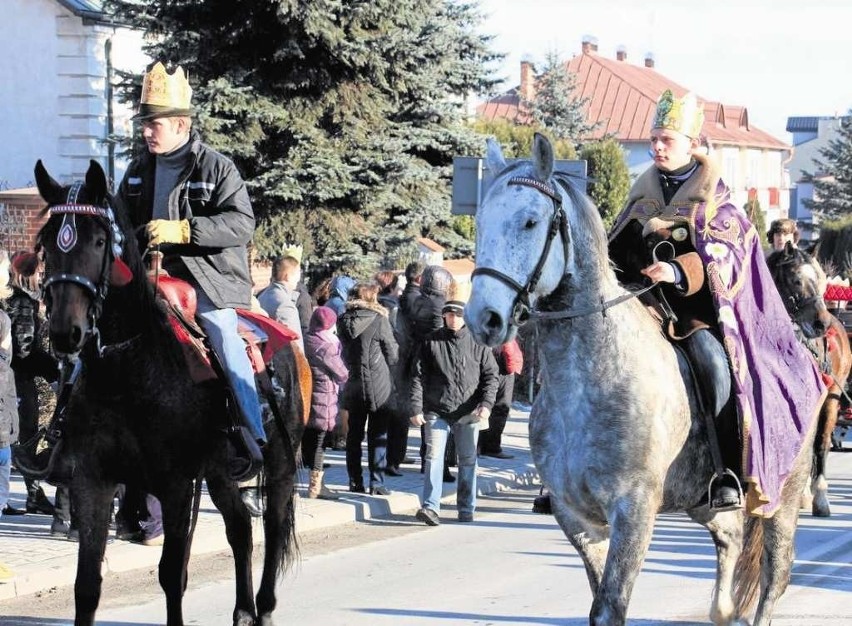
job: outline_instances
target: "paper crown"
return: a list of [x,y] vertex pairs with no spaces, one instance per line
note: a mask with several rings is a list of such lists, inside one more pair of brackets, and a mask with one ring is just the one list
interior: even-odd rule
[[694,94],[688,93],[681,98],[675,98],[671,90],[667,89],[659,98],[651,129],[666,129],[676,131],[694,139],[699,137],[702,129],[704,118],[704,110]]
[[448,289],[445,303],[443,307],[443,312],[454,309],[459,311],[463,310],[464,305],[469,301],[471,293],[471,283],[460,283],[455,280],[453,280]]
[[294,244],[286,243],[286,241],[283,247],[282,252],[283,257],[290,257],[296,260],[301,265],[303,254],[303,246]]
[[192,90],[183,69],[179,66],[170,74],[162,62],[156,62],[148,68],[143,80],[139,112],[134,118],[142,120],[173,116],[187,116],[192,114],[191,104]]

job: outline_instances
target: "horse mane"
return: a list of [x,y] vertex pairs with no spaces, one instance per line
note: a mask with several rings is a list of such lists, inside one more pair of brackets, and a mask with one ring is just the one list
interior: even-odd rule
[[597,207],[588,195],[578,188],[576,181],[577,177],[563,171],[555,171],[553,176],[568,196],[575,211],[576,221],[571,220],[575,226],[572,230],[572,234],[577,244],[582,244],[582,249],[578,259],[581,263],[585,261],[596,263],[596,273],[600,276],[608,276],[612,274],[612,266],[609,256],[609,250],[606,230]]

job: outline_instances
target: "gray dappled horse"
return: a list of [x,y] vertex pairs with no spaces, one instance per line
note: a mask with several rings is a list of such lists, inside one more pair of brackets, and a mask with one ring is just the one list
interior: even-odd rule
[[828,383],[828,396],[821,407],[814,445],[812,480],[803,507],[808,505],[807,499],[811,499],[812,515],[819,517],[827,517],[831,515],[828,497],[828,483],[826,475],[826,467],[832,443],[831,438],[837,422],[842,394],[852,367],[852,351],[846,330],[841,322],[828,311],[823,297],[826,285],[825,273],[814,257],[788,243],[783,250],[773,252],[767,259],[767,265],[788,312],[795,325],[799,339],[804,343],[819,362],[823,371],[828,370],[832,380]]
[[683,511],[709,530],[717,550],[717,572],[709,615],[715,624],[731,624],[747,615],[760,595],[754,624],[766,625],[789,580],[800,496],[810,470],[812,431],[783,488],[781,506],[771,519],[746,518],[740,510],[713,514],[706,503],[707,488],[713,469],[703,418],[697,415],[695,393],[685,366],[642,304],[621,287],[609,262],[606,235],[596,207],[555,170],[551,143],[537,134],[532,159],[507,166],[496,143],[489,141],[487,166],[495,178],[477,214],[476,267],[471,298],[465,309],[466,322],[477,340],[492,347],[508,340],[528,314],[527,305],[537,307],[542,386],[530,413],[530,443],[535,464],[551,494],[555,518],[583,560],[594,597],[589,624],[613,626],[625,623],[632,589],[648,549],[657,513]]

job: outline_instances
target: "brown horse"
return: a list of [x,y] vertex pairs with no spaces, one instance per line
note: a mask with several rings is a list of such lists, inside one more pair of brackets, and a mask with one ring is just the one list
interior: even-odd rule
[[829,394],[821,409],[817,433],[814,443],[814,458],[811,487],[812,501],[812,515],[820,517],[830,517],[830,510],[827,494],[826,464],[838,418],[842,394],[852,367],[852,351],[847,333],[842,323],[827,310],[823,297],[824,289],[824,275],[816,260],[812,256],[788,243],[784,250],[773,252],[766,260],[772,276],[802,341],[814,355],[824,373]]
[[199,385],[192,379],[162,304],[153,295],[128,217],[112,203],[103,169],[92,160],[84,182],[64,187],[51,178],[39,160],[35,172],[39,192],[48,205],[48,219],[37,238],[45,257],[45,291],[52,348],[74,369],[72,390],[61,417],[65,422],[61,455],[62,465],[70,466],[72,502],[80,531],[75,597],[77,626],[93,624],[101,592],[101,567],[107,538],[110,506],[117,483],[127,483],[155,496],[161,501],[165,540],[159,566],[159,581],[166,595],[168,626],[182,626],[182,597],[187,584],[187,568],[192,532],[191,513],[195,486],[196,501],[201,478],[205,478],[211,498],[222,515],[235,562],[236,594],[233,621],[236,626],[271,625],[278,576],[295,555],[295,502],[296,449],[301,437],[304,404],[299,377],[305,358],[287,344],[273,355],[276,420],[267,427],[268,442],[264,449],[267,505],[264,517],[265,557],[261,585],[254,599],[251,560],[253,546],[251,518],[227,469],[228,441],[225,432],[229,422],[224,388],[217,379]]

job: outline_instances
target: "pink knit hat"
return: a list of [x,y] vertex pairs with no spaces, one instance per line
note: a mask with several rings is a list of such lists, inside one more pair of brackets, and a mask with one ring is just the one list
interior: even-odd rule
[[317,331],[326,330],[334,326],[337,320],[337,315],[333,309],[325,306],[319,306],[313,313],[309,325],[309,331]]

